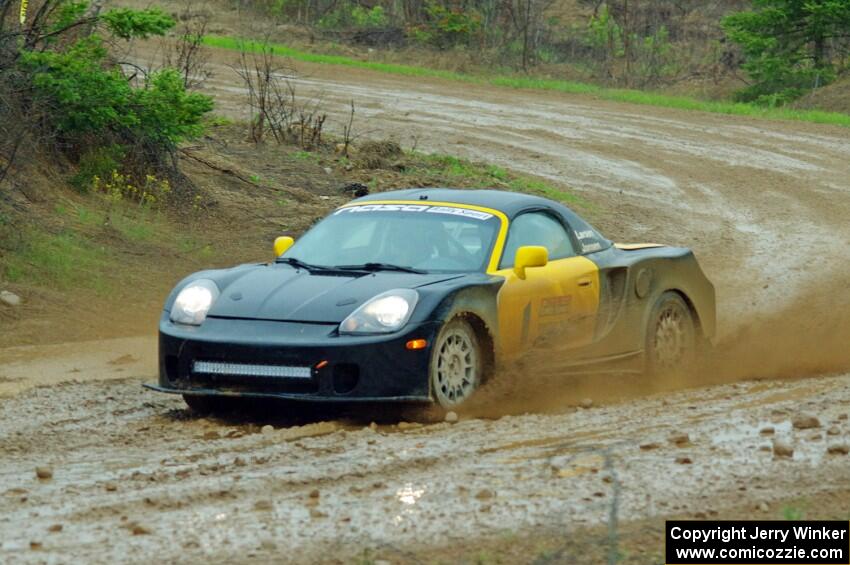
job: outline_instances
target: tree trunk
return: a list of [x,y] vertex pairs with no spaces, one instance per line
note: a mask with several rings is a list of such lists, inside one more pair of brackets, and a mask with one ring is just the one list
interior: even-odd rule
[[624,77],[626,87],[629,87],[631,83],[631,61],[632,57],[630,24],[629,17],[629,0],[624,0],[623,23],[623,30],[624,58],[625,62]]
[[533,0],[526,0],[526,5],[524,26],[523,33],[523,45],[522,64],[524,72],[528,70],[528,58],[529,36],[529,30],[531,23],[530,19],[531,9],[531,4]]
[[818,36],[814,38],[814,66],[819,69],[823,67],[825,62],[826,46],[826,42],[823,36]]

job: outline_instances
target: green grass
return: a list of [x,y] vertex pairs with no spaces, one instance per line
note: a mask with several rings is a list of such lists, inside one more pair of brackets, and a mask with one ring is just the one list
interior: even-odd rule
[[[521,89],[547,90],[566,93],[591,95],[601,99],[636,104],[731,115],[738,115],[765,119],[801,121],[850,127],[850,114],[812,110],[799,110],[788,108],[774,108],[727,101],[710,101],[638,90],[606,88],[590,84],[571,81],[507,75],[478,75],[407,65],[366,61],[338,55],[328,55],[305,52],[280,44],[269,44],[272,53],[305,62],[346,66],[406,76],[436,78]],[[212,35],[204,37],[204,43],[212,47],[253,52],[261,50],[264,44],[260,42]]]
[[76,209],[77,213],[77,219],[81,225],[89,227],[96,227],[103,226],[106,220],[106,214],[100,211],[95,210],[91,210],[82,206],[78,206]]
[[203,263],[207,263],[216,257],[216,251],[211,245],[202,243],[192,235],[178,234],[176,237],[176,249],[182,255],[190,255],[197,258]]
[[[53,209],[56,218],[62,219],[61,226],[51,231],[34,226],[27,229],[19,244],[0,257],[0,280],[64,291],[72,289],[89,289],[101,294],[111,291],[122,271],[114,267],[122,252],[115,244],[121,241],[138,248],[170,250],[181,246],[159,212],[126,201],[112,202],[92,198],[87,205],[64,203],[57,203]],[[195,253],[204,256],[211,256],[210,250],[197,245]]]
[[99,273],[109,260],[109,253],[100,246],[70,231],[66,231],[58,234],[49,234],[37,232],[30,233],[25,245],[8,256],[5,261],[5,278],[11,282],[32,283],[63,290],[74,287],[85,287],[100,290],[105,289],[103,280]]
[[580,206],[589,209],[590,205],[578,196],[560,189],[534,177],[510,172],[498,166],[476,163],[448,155],[412,153],[414,161],[404,174],[420,176],[427,175],[444,179],[446,183],[471,187],[504,189],[519,192],[535,194],[570,205]]
[[789,521],[797,521],[805,519],[805,512],[802,506],[799,502],[798,504],[790,504],[783,506],[782,511],[781,509],[783,519]]
[[[301,51],[281,44],[269,44],[273,54],[305,62],[340,65],[366,69],[388,73],[421,77],[435,77],[456,80],[475,80],[472,76],[454,72],[407,65],[363,61],[343,56],[318,54]],[[210,35],[204,37],[204,43],[209,46],[234,50],[244,50],[248,52],[256,52],[262,50],[264,43],[251,40],[242,40],[230,37]]]
[[228,117],[214,114],[205,117],[204,122],[205,126],[214,127],[233,125],[234,121]]
[[299,150],[292,153],[291,156],[295,159],[305,161],[311,161],[317,163],[321,162],[322,158],[320,154],[304,150]]
[[158,241],[162,239],[161,228],[161,220],[153,213],[145,210],[141,210],[137,213],[117,212],[110,215],[110,222],[113,228],[120,233],[127,242],[138,243]]

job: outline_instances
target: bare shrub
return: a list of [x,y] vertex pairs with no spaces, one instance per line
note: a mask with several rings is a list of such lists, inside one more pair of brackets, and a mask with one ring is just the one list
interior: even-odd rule
[[264,43],[241,49],[239,63],[233,69],[241,79],[246,90],[251,118],[251,138],[257,143],[262,142],[268,132],[279,143],[294,142],[307,150],[321,145],[324,125],[328,116],[321,110],[322,102],[321,98],[314,98],[303,101],[297,97],[294,83],[291,79],[294,73],[293,69],[279,65],[268,43]]
[[533,63],[534,54],[540,49],[544,14],[553,4],[555,0],[512,0],[506,3],[509,18],[512,23],[512,31],[516,39],[521,45],[521,66],[526,72]]
[[24,141],[26,134],[26,128],[19,111],[12,101],[13,94],[6,81],[2,78],[3,71],[0,71],[0,188],[12,167]]
[[179,23],[174,36],[164,40],[162,63],[163,67],[176,68],[183,79],[184,87],[188,89],[200,87],[213,74],[209,66],[209,53],[203,44],[203,39],[207,32],[211,16],[201,3],[202,8],[198,10],[192,0],[188,0],[185,4],[183,10],[178,16]]
[[349,152],[354,138],[353,133],[353,124],[355,113],[355,107],[353,99],[350,102],[350,111],[348,121],[343,127],[343,139],[341,144],[340,151],[345,157],[349,157]]

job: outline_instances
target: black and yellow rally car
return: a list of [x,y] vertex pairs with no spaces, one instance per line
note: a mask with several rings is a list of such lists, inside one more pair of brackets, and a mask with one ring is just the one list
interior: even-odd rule
[[203,410],[220,407],[227,398],[248,396],[331,401],[425,401],[449,408],[463,404],[500,365],[538,347],[545,348],[547,364],[561,363],[565,371],[583,367],[614,366],[649,372],[676,370],[692,360],[699,345],[711,339],[715,331],[715,292],[689,249],[650,244],[614,245],[567,207],[547,199],[518,193],[485,190],[411,189],[366,196],[338,208],[297,240],[282,236],[275,241],[275,262],[195,273],[179,283],[168,298],[160,322],[160,378],[153,390],[182,394],[191,407]]

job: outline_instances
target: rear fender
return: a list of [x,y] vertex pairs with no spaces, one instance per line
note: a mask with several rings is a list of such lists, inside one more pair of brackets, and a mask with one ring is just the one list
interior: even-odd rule
[[659,247],[648,247],[635,250],[615,249],[605,253],[610,256],[602,258],[600,267],[603,298],[611,301],[601,307],[596,336],[598,355],[605,355],[641,351],[644,347],[647,328],[652,309],[660,296],[667,291],[677,291],[690,306],[702,337],[711,341],[715,334],[715,294],[713,286],[705,276],[691,251],[683,248]]

